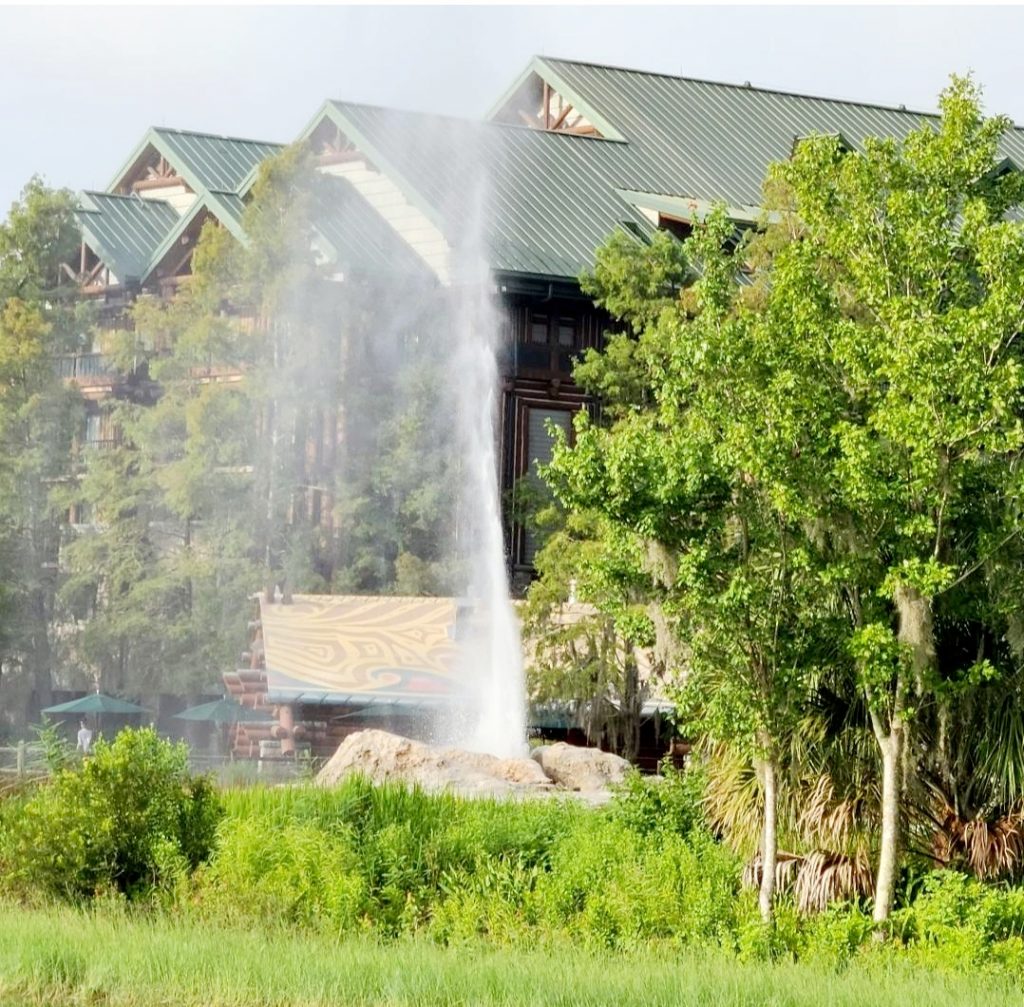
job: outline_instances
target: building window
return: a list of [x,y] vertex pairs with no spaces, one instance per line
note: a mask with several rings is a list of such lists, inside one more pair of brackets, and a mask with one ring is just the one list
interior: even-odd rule
[[102,416],[98,413],[90,413],[86,415],[84,441],[87,446],[97,446],[102,439]]
[[681,241],[685,241],[691,236],[693,229],[692,222],[662,214],[659,214],[658,221],[659,228],[667,231]]
[[[539,468],[550,463],[553,455],[554,439],[548,432],[548,421],[570,439],[572,430],[572,413],[565,410],[555,410],[544,408],[529,408],[527,412],[527,452],[528,464],[526,479],[537,492],[542,495],[548,492],[538,473]],[[527,565],[532,565],[538,549],[542,543],[536,533],[527,527],[524,537],[523,560]]]
[[567,315],[530,311],[524,337],[525,345],[519,355],[520,367],[526,370],[543,371],[547,373],[570,373],[572,365],[571,353],[578,348],[580,326],[577,318]]

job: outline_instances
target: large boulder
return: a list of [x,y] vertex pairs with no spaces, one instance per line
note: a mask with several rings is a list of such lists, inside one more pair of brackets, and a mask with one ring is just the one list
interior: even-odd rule
[[364,775],[375,782],[400,781],[418,785],[429,791],[449,790],[469,796],[511,796],[551,790],[552,784],[541,766],[529,759],[505,759],[455,748],[440,748],[380,730],[364,730],[348,735],[318,775],[317,782],[323,785],[332,785],[353,774]]
[[564,788],[585,793],[607,790],[610,786],[623,782],[631,764],[621,757],[592,748],[584,748],[560,742],[534,749],[530,755],[539,765],[547,777]]

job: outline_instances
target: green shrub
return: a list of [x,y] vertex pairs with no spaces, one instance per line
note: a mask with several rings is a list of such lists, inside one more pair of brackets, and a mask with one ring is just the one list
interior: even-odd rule
[[630,772],[623,783],[615,788],[612,801],[608,805],[608,815],[642,837],[657,832],[674,832],[684,836],[695,828],[705,826],[703,804],[705,777],[700,768],[692,768],[684,772],[677,770],[667,761],[662,767],[662,775],[657,777],[645,776],[635,770]]
[[10,825],[6,839],[9,860],[14,877],[63,898],[78,899],[109,888],[131,897],[174,883],[205,860],[211,852],[222,805],[207,779],[189,776],[186,746],[165,742],[151,729],[122,731],[112,743],[98,742],[92,755],[78,766],[61,770],[23,806],[18,820]]
[[[502,896],[518,907],[527,879],[548,866],[554,846],[582,815],[597,815],[574,804],[469,800],[396,784],[376,786],[356,776],[336,788],[296,787],[233,792],[225,795],[226,813],[215,858],[199,880],[198,900],[209,907],[232,905],[232,911],[262,913],[309,924],[327,923],[334,928],[370,925],[387,936],[430,927],[439,940],[486,925],[465,921],[472,905],[498,906]],[[324,894],[339,888],[360,894],[329,905]],[[323,863],[312,864],[303,852],[318,845]],[[432,924],[447,902],[447,923]],[[515,877],[514,893],[504,881]],[[306,884],[310,876],[318,879],[315,886]]]
[[57,773],[71,765],[76,760],[77,754],[55,724],[51,722],[44,717],[41,725],[33,729],[42,748],[45,765],[50,773]]
[[800,930],[791,948],[800,959],[834,970],[845,968],[864,948],[870,946],[877,927],[869,913],[859,906],[850,904],[833,905],[821,913],[800,919]]
[[248,916],[262,921],[328,929],[337,932],[356,928],[368,909],[366,886],[360,871],[359,857],[349,829],[328,831],[306,822],[285,823],[268,832],[262,819],[226,820],[218,831],[217,854],[199,878],[204,906],[232,921]]
[[1010,968],[1021,975],[1024,962],[1021,949],[1024,938],[1024,890],[1018,887],[984,883],[955,871],[937,871],[925,876],[921,881],[920,892],[912,902],[893,913],[890,923],[892,935],[902,944],[904,952],[923,965],[948,971],[967,972],[986,967]]
[[594,817],[561,840],[554,852],[550,870],[540,874],[524,912],[544,929],[566,931],[578,942],[590,947],[635,948],[648,941],[667,941],[676,945],[717,945],[729,942],[734,927],[739,868],[733,856],[699,829],[685,837],[672,833],[653,834],[645,840],[617,821]]

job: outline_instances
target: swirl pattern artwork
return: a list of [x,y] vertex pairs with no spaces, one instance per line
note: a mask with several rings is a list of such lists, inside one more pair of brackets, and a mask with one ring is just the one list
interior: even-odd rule
[[457,690],[459,646],[457,628],[460,612],[456,599],[448,598],[295,595],[290,604],[261,604],[261,615],[269,692],[296,692],[390,697],[403,696],[450,696]]

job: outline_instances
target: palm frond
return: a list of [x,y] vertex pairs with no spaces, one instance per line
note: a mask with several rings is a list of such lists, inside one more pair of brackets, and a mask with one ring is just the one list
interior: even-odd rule
[[942,823],[935,833],[933,846],[936,859],[944,865],[964,867],[981,880],[1018,876],[1024,869],[1024,812],[1019,805],[1015,811],[991,820],[977,818],[963,819],[947,806]]

